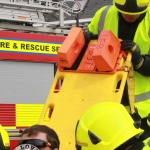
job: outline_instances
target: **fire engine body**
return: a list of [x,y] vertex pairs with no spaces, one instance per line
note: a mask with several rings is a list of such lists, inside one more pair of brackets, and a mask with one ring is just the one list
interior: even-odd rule
[[[87,2],[83,0],[79,3],[78,1],[70,0],[65,1],[45,0],[0,0],[0,21],[1,19],[0,28],[0,58],[1,64],[6,64],[3,66],[1,65],[1,72],[3,72],[2,68],[5,68],[4,70],[3,76],[7,76],[6,72],[10,75],[6,80],[2,79],[3,84],[8,84],[8,90],[4,90],[4,87],[1,91],[4,95],[1,98],[0,109],[0,124],[8,131],[10,138],[10,149],[13,149],[17,144],[20,137],[20,130],[32,125],[38,123],[44,104],[47,95],[55,73],[56,71],[57,54],[58,50],[63,42],[70,31],[70,28],[77,25],[78,20],[82,25],[88,23],[90,19],[70,20],[65,21],[65,18],[73,15],[76,19],[78,14],[84,7]],[[29,86],[25,88],[23,79],[28,83],[35,79],[38,73],[39,79],[34,81],[35,86],[35,90]],[[48,109],[43,123],[47,123],[49,119],[50,113]],[[21,76],[14,77],[18,74],[16,70],[12,71],[9,68],[18,68],[18,73],[22,72]],[[47,89],[45,93],[41,93],[42,96],[38,95],[40,87],[43,87],[43,91]],[[27,97],[29,90],[34,92],[31,97]],[[16,88],[19,81],[21,85],[15,90],[14,86]],[[8,68],[9,72],[5,71],[6,67],[11,64]],[[16,81],[16,86],[13,82],[11,86],[11,81]],[[58,81],[56,88],[59,88],[59,83]],[[32,70],[35,68],[33,67],[37,68],[36,72]],[[36,84],[37,80],[42,82]],[[12,96],[12,95],[16,95],[16,99]],[[36,87],[39,87],[36,92]],[[24,68],[25,71],[21,70]],[[5,91],[8,93],[4,94]]]

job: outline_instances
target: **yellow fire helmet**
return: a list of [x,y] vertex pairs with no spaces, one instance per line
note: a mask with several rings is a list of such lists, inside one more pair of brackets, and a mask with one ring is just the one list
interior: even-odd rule
[[136,15],[144,13],[148,8],[149,4],[149,0],[114,0],[113,2],[119,12],[126,14],[132,15]]
[[0,150],[10,150],[10,144],[8,132],[0,125]]
[[91,107],[86,111],[78,122],[76,128],[75,136],[76,142],[76,149],[79,150],[113,150],[131,138],[144,132],[143,131],[143,130],[134,126],[134,121],[123,105],[118,103],[112,102],[101,102]]

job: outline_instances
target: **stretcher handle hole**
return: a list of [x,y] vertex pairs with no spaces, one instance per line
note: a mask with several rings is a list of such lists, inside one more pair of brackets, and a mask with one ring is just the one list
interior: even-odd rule
[[53,92],[56,93],[58,93],[60,90],[62,86],[63,82],[63,78],[59,78],[56,83],[55,88]]
[[48,116],[50,119],[52,116],[52,114],[54,109],[54,105],[51,104],[49,107],[49,111]]

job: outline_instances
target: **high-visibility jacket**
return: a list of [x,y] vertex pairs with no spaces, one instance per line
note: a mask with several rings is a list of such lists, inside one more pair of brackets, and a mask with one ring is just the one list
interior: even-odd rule
[[[88,26],[88,30],[94,34],[98,34],[102,31],[100,30],[111,30],[117,38],[118,36],[118,12],[115,6],[105,6],[103,7],[97,11],[92,19],[90,24]],[[142,76],[144,75],[137,73],[139,72],[134,71],[135,75],[135,105],[138,109],[138,111],[140,115],[142,118],[147,117],[147,116],[150,112],[150,77]],[[133,41],[140,47],[141,53],[142,54],[147,54],[149,53],[150,41],[150,9],[148,9],[145,16],[138,26]]]
[[144,148],[143,146],[142,150],[150,150],[150,138],[148,138],[142,142],[144,142]]

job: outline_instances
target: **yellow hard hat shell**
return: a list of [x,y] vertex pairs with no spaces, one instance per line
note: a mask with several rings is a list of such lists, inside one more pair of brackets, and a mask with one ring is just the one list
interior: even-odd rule
[[149,0],[114,0],[113,2],[118,11],[122,13],[132,15],[136,15],[144,13],[148,8],[149,4]]
[[88,109],[83,115],[79,121],[77,125],[76,132],[76,145],[83,148],[81,149],[84,150],[112,150],[116,148],[129,139],[136,135],[140,134],[144,131],[143,130],[139,128],[138,129],[134,126],[134,122],[133,120],[123,105],[118,103],[108,102],[102,102],[100,103],[95,105]]

